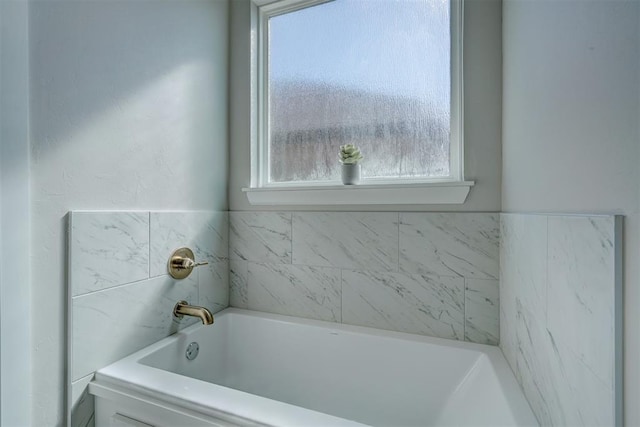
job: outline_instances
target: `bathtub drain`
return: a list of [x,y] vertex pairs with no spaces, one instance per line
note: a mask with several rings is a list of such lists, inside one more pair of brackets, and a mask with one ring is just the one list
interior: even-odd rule
[[192,342],[187,346],[186,353],[186,358],[189,360],[193,360],[198,356],[199,350],[199,344],[196,342]]

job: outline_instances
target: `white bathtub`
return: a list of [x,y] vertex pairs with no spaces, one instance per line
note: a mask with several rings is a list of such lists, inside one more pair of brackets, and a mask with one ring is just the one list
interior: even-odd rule
[[[508,365],[497,347],[487,346],[235,309],[228,309],[216,315],[215,324],[210,326],[195,325],[100,370],[90,385],[90,392],[96,396],[96,423],[98,427],[105,425],[128,425],[185,426],[190,425],[371,426],[491,426],[538,425]],[[191,342],[199,342],[200,351],[196,359],[189,361],[184,353]]]

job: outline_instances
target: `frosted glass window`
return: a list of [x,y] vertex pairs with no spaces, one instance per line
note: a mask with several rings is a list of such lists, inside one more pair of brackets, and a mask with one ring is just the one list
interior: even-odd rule
[[268,76],[268,149],[268,183],[306,181],[338,181],[341,173],[338,157],[339,146],[349,143],[359,145],[363,154],[362,171],[364,178],[398,179],[422,179],[445,178],[450,177],[451,66],[450,5],[448,0],[335,0],[268,18]]

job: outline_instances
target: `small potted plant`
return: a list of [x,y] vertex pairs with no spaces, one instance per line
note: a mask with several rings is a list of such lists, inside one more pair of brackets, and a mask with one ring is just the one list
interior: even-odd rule
[[359,183],[360,179],[361,167],[360,162],[363,158],[358,147],[352,144],[340,145],[339,160],[342,165],[342,182],[346,185],[355,185]]

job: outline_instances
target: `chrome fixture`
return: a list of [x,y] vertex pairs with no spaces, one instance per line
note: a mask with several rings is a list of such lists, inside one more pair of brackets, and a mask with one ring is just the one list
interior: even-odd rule
[[199,344],[196,342],[191,342],[187,347],[185,354],[186,358],[189,360],[193,360],[198,356],[199,352]]
[[211,312],[207,308],[196,306],[189,305],[187,301],[179,301],[175,306],[173,310],[173,315],[176,317],[181,318],[186,315],[200,318],[200,319],[204,325],[209,325],[214,323],[214,318]]
[[189,276],[193,269],[198,266],[207,265],[209,262],[195,262],[195,257],[193,251],[187,247],[183,247],[174,251],[169,260],[168,265],[168,271],[171,276],[176,279],[183,279]]

